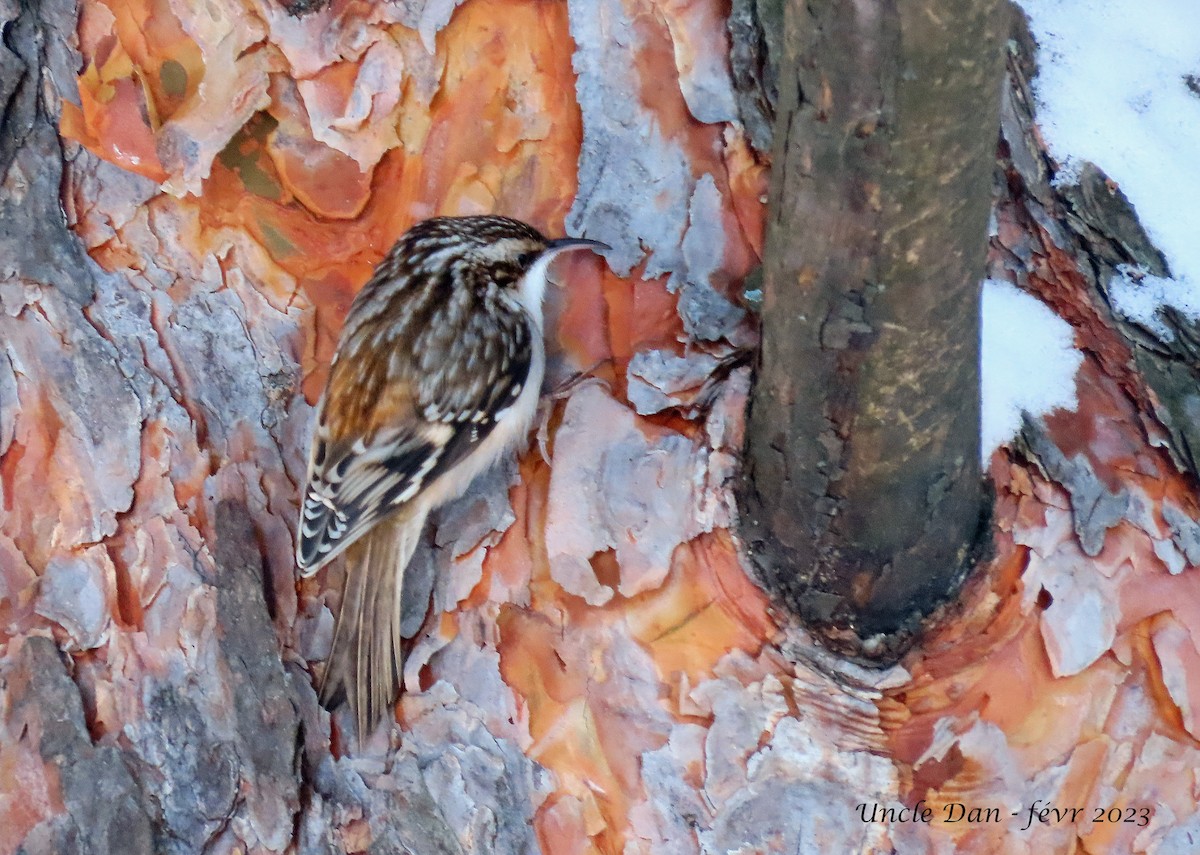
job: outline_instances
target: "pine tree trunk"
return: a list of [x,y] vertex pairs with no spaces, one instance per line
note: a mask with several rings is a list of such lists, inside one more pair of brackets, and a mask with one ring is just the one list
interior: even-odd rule
[[[1188,409],[1195,369],[1190,328],[1166,344],[1115,320],[1102,298],[1107,267],[1155,255],[1120,195],[1097,174],[1056,190],[1032,125],[1022,56],[1010,63],[990,272],[1042,296],[1072,323],[1086,352],[1078,410],[1030,423],[1019,444],[992,457],[996,556],[902,666],[875,672],[842,662],[808,641],[755,584],[738,554],[734,483],[751,380],[739,354],[757,343],[758,325],[740,290],[762,255],[776,3],[706,2],[500,2],[274,5],[267,0],[126,3],[0,2],[0,810],[0,853],[395,852],[433,853],[1036,852],[1152,850],[1197,834],[1188,777],[1195,766],[1199,540]],[[352,753],[312,688],[332,633],[333,573],[297,584],[291,550],[313,404],[350,298],[398,233],[425,215],[498,211],[612,244],[608,270],[581,259],[561,273],[550,337],[556,383],[580,371],[595,377],[550,400],[540,440],[435,519],[413,568],[404,621],[414,643],[393,731]],[[936,809],[931,822],[865,821],[862,812],[921,800]],[[1084,809],[1078,820],[1021,827],[1033,798]],[[944,804],[1004,808],[1003,822],[945,822]],[[1150,808],[1148,826],[1090,822],[1099,807]]]

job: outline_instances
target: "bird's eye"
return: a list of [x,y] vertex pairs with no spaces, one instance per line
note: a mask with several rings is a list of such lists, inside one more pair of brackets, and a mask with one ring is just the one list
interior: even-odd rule
[[531,251],[520,254],[517,258],[517,263],[520,268],[525,269],[532,265],[538,256],[537,251]]

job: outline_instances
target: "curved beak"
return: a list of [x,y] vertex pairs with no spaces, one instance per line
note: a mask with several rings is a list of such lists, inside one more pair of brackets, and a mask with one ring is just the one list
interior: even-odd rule
[[547,241],[546,254],[554,254],[571,250],[589,248],[595,250],[611,250],[610,246],[599,241],[581,238],[573,238],[565,237]]

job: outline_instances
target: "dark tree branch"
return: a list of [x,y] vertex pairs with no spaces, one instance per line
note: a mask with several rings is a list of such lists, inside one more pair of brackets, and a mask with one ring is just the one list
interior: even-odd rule
[[748,432],[747,471],[742,497],[744,537],[766,585],[839,650],[869,658],[888,658],[925,615],[954,591],[974,557],[985,509],[979,463],[978,293],[984,267],[1003,66],[1004,16],[995,0],[912,0],[851,4],[818,0],[786,6],[764,280],[763,345]]

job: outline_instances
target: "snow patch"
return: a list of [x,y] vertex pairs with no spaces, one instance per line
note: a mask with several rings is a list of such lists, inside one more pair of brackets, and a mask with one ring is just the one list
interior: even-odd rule
[[1183,280],[1153,276],[1140,269],[1122,264],[1109,284],[1109,294],[1111,305],[1125,318],[1141,325],[1166,342],[1174,341],[1175,334],[1162,318],[1159,309],[1169,307],[1194,320],[1200,320],[1200,289]]
[[1066,169],[1059,182],[1078,174],[1079,161],[1091,161],[1117,182],[1134,207],[1143,226],[1172,269],[1172,279],[1149,277],[1127,269],[1115,276],[1110,286],[1116,310],[1161,336],[1170,336],[1155,310],[1168,304],[1193,319],[1200,318],[1200,242],[1197,237],[1196,199],[1200,199],[1200,159],[1195,155],[1200,141],[1200,7],[1190,0],[1017,0],[1029,16],[1031,29],[1040,48],[1038,76],[1033,82],[1040,124],[1051,153]]
[[1056,409],[1074,409],[1077,403],[1074,377],[1084,357],[1073,345],[1073,329],[1038,299],[1005,282],[988,280],[983,283],[982,299],[981,384],[981,455],[985,465],[995,449],[1013,437],[1020,430],[1023,412],[1036,416]]

